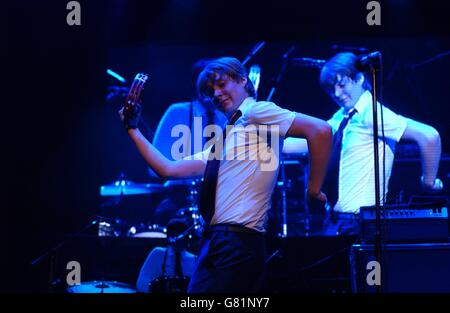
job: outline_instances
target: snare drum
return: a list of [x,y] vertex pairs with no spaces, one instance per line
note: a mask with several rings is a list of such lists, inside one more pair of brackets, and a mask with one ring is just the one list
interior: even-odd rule
[[154,279],[149,285],[149,293],[186,293],[188,286],[190,277],[186,276],[162,276]]
[[162,227],[156,224],[152,224],[154,225],[141,225],[137,227],[133,226],[128,232],[129,237],[140,238],[167,238],[167,231],[165,227]]

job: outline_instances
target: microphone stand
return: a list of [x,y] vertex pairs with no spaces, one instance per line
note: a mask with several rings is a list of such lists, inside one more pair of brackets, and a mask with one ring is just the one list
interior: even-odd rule
[[[283,153],[280,153],[280,160],[281,160],[280,164],[281,180],[277,185],[281,187],[282,209],[282,231],[279,236],[282,238],[287,238],[287,227],[286,204],[286,188],[285,173]],[[271,101],[271,99],[287,67],[289,59],[289,55],[295,50],[295,46],[293,46],[282,56],[282,64],[279,73],[271,90],[267,99],[267,101]]]
[[256,45],[249,54],[242,62],[242,65],[245,66],[248,61],[250,61],[251,58],[265,45],[265,41],[262,41],[256,44]]
[[304,190],[304,194],[303,194],[305,213],[304,219],[305,227],[304,225],[305,235],[306,237],[310,236],[311,229],[310,226],[310,210],[307,199],[308,199],[308,186],[307,184],[309,180],[309,164],[307,164],[303,166],[303,172]]
[[[373,119],[373,137],[374,159],[375,190],[375,205],[376,221],[374,238],[375,240],[375,250],[376,260],[380,263],[381,272],[384,273],[383,260],[382,242],[381,231],[381,213],[380,196],[380,192],[379,165],[379,157],[378,142],[379,138],[378,133],[378,120],[377,97],[377,89],[378,91],[377,80],[378,68],[381,63],[381,53],[378,62],[372,62],[369,66],[372,79],[373,88],[372,97]],[[380,285],[377,285],[377,292],[382,294],[383,290],[383,275],[381,274],[380,281]]]
[[[287,189],[285,178],[284,162],[282,154],[280,151],[280,158],[281,162],[280,166],[281,176],[281,182],[278,182],[278,185],[281,186],[282,207],[282,232],[278,235],[283,239],[287,238],[287,230],[286,199],[286,187]],[[295,44],[282,56],[282,64],[278,75],[273,86],[270,91],[266,101],[270,101],[286,69],[289,62],[289,56],[296,48]],[[284,241],[282,241],[281,246],[274,252],[265,260],[265,264],[268,264],[274,257],[278,255],[282,256],[282,246],[284,246]]]
[[272,98],[275,91],[281,80],[283,75],[287,68],[287,66],[289,62],[289,56],[296,48],[294,44],[282,57],[282,62],[280,70],[276,79],[270,91],[266,101],[271,101]]

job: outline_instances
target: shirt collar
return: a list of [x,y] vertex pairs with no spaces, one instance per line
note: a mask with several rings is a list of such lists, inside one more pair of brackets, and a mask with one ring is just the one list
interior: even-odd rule
[[[243,115],[246,110],[247,110],[248,106],[257,101],[252,97],[248,97],[243,100],[243,101],[237,109],[236,111],[240,110],[242,113]],[[232,117],[234,113],[230,116],[230,118]]]
[[372,97],[370,91],[366,90],[360,97],[354,107],[357,111],[358,112],[362,112],[367,106],[372,104]]

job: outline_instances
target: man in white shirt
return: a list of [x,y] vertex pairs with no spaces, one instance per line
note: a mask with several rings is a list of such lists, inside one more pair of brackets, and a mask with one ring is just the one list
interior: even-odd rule
[[236,58],[225,57],[211,61],[201,73],[197,81],[197,89],[201,97],[209,97],[235,127],[228,127],[224,148],[222,139],[217,140],[213,153],[212,148],[193,156],[174,161],[168,160],[147,141],[137,128],[137,121],[139,117],[139,104],[133,109],[119,111],[129,135],[146,161],[155,172],[162,177],[181,178],[200,176],[209,172],[210,157],[220,159],[216,183],[204,183],[204,188],[213,188],[209,196],[213,196],[211,218],[206,220],[207,229],[202,240],[198,260],[189,287],[188,292],[255,292],[265,267],[264,225],[278,171],[278,144],[286,137],[292,136],[306,138],[310,154],[310,172],[308,184],[308,197],[313,201],[326,201],[326,196],[320,189],[324,178],[331,149],[331,128],[326,122],[313,117],[283,109],[270,102],[258,102],[253,98],[255,94],[254,88],[248,77],[248,72]]
[[[329,212],[333,218],[327,221],[325,233],[331,235],[337,235],[341,234],[350,235],[359,234],[359,207],[375,205],[375,190],[373,147],[373,122],[371,86],[364,74],[356,69],[355,64],[357,57],[352,53],[339,53],[326,62],[321,71],[320,78],[321,84],[329,95],[341,107],[328,121],[332,128],[335,139],[342,122],[346,118],[346,122],[341,128],[342,143],[340,151],[336,151],[338,163],[335,167],[338,171],[338,177],[336,182],[331,182],[335,186],[329,186],[333,172],[331,160],[324,188],[331,206]],[[379,134],[380,194],[380,201],[382,201],[387,192],[390,177],[394,159],[395,144],[401,139],[407,139],[415,141],[420,148],[422,161],[422,185],[424,189],[433,192],[442,190],[442,182],[436,178],[441,152],[441,145],[439,133],[432,127],[397,114],[386,107],[377,103],[378,109],[378,122],[381,123],[381,112],[383,113],[384,131],[384,142],[382,138],[382,127],[378,127]],[[289,153],[304,153],[307,148],[300,140],[290,139],[285,141],[284,152]],[[337,187],[336,202],[331,201],[332,192],[327,190]],[[386,180],[382,178],[383,158],[385,162]]]

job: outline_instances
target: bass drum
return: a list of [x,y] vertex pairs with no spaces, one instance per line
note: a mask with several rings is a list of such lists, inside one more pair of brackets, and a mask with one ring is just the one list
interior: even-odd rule
[[187,276],[162,276],[154,279],[149,285],[149,293],[186,293],[189,283],[190,278]]

